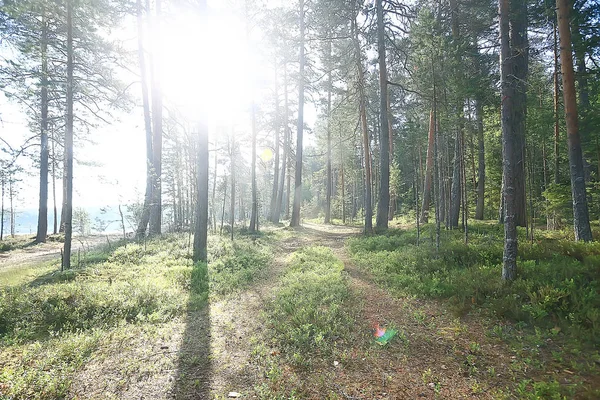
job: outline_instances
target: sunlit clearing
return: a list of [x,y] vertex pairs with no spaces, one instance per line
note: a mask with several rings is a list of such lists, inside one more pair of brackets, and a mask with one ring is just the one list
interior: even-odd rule
[[249,47],[246,38],[246,26],[244,20],[226,10],[209,10],[203,18],[196,12],[188,10],[179,10],[161,27],[160,40],[163,56],[160,63],[163,90],[169,102],[176,105],[180,112],[192,120],[199,119],[204,112],[210,123],[235,123],[244,118],[251,103],[257,80],[258,60]]

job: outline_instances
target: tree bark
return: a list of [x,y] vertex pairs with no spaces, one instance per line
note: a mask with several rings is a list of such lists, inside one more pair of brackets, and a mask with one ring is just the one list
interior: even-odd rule
[[15,219],[13,203],[14,198],[13,185],[13,179],[9,179],[9,191],[10,213],[10,231],[11,237],[15,237]]
[[[554,41],[553,52],[554,67],[553,80],[554,133],[554,183],[559,185],[560,179],[560,171],[559,148],[560,136],[559,113],[559,98],[560,94],[559,89],[559,60],[558,27],[558,21],[556,20],[553,27],[553,37]],[[559,221],[555,212],[547,214],[547,230],[553,230],[557,229]]]
[[485,194],[485,182],[486,178],[485,173],[486,169],[485,164],[485,149],[484,136],[483,113],[483,107],[481,99],[477,98],[475,106],[476,110],[477,131],[478,137],[478,167],[477,190],[477,199],[475,219],[480,220],[484,220]]
[[516,172],[514,152],[518,150],[518,140],[515,136],[514,124],[515,80],[514,69],[509,37],[509,0],[499,0],[501,54],[500,58],[501,78],[501,111],[503,154],[503,191],[502,196],[504,200],[504,231],[505,237],[503,255],[502,279],[507,282],[516,279],[517,265],[516,261],[518,248],[515,209],[515,183],[514,176]]
[[340,141],[339,145],[340,151],[340,167],[341,189],[341,193],[342,215],[342,223],[345,224],[346,222],[346,188],[344,172],[344,150],[342,142],[342,131],[340,128]]
[[359,93],[359,107],[360,121],[362,133],[362,149],[364,161],[364,184],[365,188],[364,197],[365,220],[364,229],[365,234],[372,232],[372,219],[373,215],[372,204],[372,170],[370,152],[370,140],[366,112],[365,80],[360,45],[356,20],[357,15],[355,15],[351,22],[352,27],[356,61]]
[[[394,141],[392,125],[392,115],[390,97],[389,90],[388,92],[386,101],[387,103],[388,127],[389,133],[389,159],[390,171],[394,164]],[[396,210],[396,193],[390,182],[390,198],[388,218],[389,222],[393,220]]]
[[[270,221],[276,224],[279,220],[277,213],[277,204],[279,184],[280,166],[280,126],[281,128],[279,113],[279,95],[277,73],[275,75],[275,100],[274,143],[275,150],[274,163],[274,178],[273,182],[271,200],[269,213]],[[277,71],[277,62],[274,69]]]
[[569,158],[574,220],[575,240],[592,241],[592,234],[590,226],[586,194],[582,150],[578,127],[578,118],[574,76],[569,22],[570,6],[568,0],[556,0],[558,20],[558,26],[560,38],[560,54],[563,86],[563,95],[567,130]]
[[202,121],[199,125],[197,165],[196,205],[194,238],[193,249],[193,262],[207,262],[207,247],[208,225],[208,203],[209,161],[208,126]]
[[251,106],[252,144],[251,176],[252,201],[250,222],[249,231],[252,232],[256,232],[258,229],[258,202],[257,193],[256,170],[256,143],[257,139],[256,124],[256,106],[253,101]]
[[458,127],[455,140],[454,162],[451,190],[449,224],[449,228],[457,228],[460,215],[460,210],[462,194],[461,183],[461,158],[462,156],[461,151],[462,147],[461,142],[461,127]]
[[216,193],[217,180],[218,164],[218,148],[216,138],[215,141],[215,145],[214,150],[215,154],[214,161],[214,175],[212,193],[211,200],[212,198],[212,207],[213,221],[212,225],[213,233],[216,233],[217,229],[217,216]]
[[53,207],[53,234],[57,234],[58,230],[58,217],[57,212],[56,189],[56,160],[55,143],[55,139],[53,136],[52,141],[52,147],[51,145],[52,153],[52,185]]
[[231,180],[230,208],[230,226],[231,228],[230,237],[233,242],[234,239],[235,212],[236,175],[235,170],[236,163],[235,162],[235,148],[236,144],[235,140],[235,136],[232,129],[231,141],[230,158]]
[[376,222],[376,227],[379,231],[388,229],[388,220],[390,197],[389,188],[390,170],[389,147],[389,139],[390,135],[388,122],[387,103],[388,92],[385,41],[385,29],[383,17],[383,7],[382,0],[376,0],[377,18],[377,41],[378,47],[379,69],[380,103],[380,175],[379,198]]
[[47,55],[48,33],[48,26],[44,15],[42,16],[41,49],[41,139],[40,162],[40,180],[39,203],[38,221],[37,228],[36,243],[46,242],[48,218],[48,177],[49,167],[48,162],[49,158],[48,135],[48,107],[49,103],[48,96],[48,59]]
[[0,241],[2,241],[4,236],[4,221],[5,201],[4,203],[5,196],[6,176],[3,171],[0,176],[1,182],[1,190],[0,219]]
[[279,187],[278,191],[275,215],[273,221],[275,223],[279,223],[282,211],[286,174],[289,163],[290,144],[289,119],[288,87],[287,68],[287,60],[284,63],[284,118],[285,120],[283,126],[284,142],[282,160],[282,164],[280,169],[281,175],[279,182]]
[[72,19],[73,7],[72,0],[67,0],[67,62],[66,103],[67,107],[66,114],[66,122],[65,141],[64,146],[65,150],[65,168],[66,194],[64,218],[65,234],[63,254],[63,269],[69,269],[71,265],[72,225],[72,215],[73,207],[72,203],[73,193],[73,121],[74,117],[73,112],[73,101],[74,81],[73,74],[74,70],[73,49],[73,17]]
[[300,226],[300,211],[302,200],[302,169],[303,137],[305,84],[305,50],[304,46],[305,38],[305,21],[304,0],[300,0],[300,44],[299,67],[299,90],[298,115],[296,153],[295,187],[293,208],[290,226],[295,227]]
[[430,119],[428,137],[428,143],[426,160],[426,164],[423,193],[423,204],[422,202],[420,221],[423,223],[427,223],[431,199],[432,185],[434,157],[434,145],[435,138],[434,134],[435,126],[433,108],[430,113]]
[[527,227],[526,190],[526,184],[525,179],[526,175],[525,162],[525,141],[527,106],[528,48],[527,29],[528,25],[527,16],[527,4],[526,0],[511,0],[510,5],[510,41],[515,79],[514,122],[512,126],[515,131],[515,137],[517,141],[517,150],[514,154],[515,180],[515,216],[517,226]]
[[[142,98],[143,105],[146,146],[146,185],[144,201],[141,218],[135,235],[138,239],[145,236],[147,227],[150,219],[150,212],[153,196],[154,179],[153,162],[153,141],[148,88],[147,83],[148,78],[147,74],[145,57],[143,45],[144,39],[144,35],[141,0],[137,0],[136,4],[137,8],[138,53],[138,58],[141,76]],[[146,13],[150,12],[147,8]]]
[[152,26],[154,35],[153,39],[154,51],[151,61],[152,102],[153,142],[153,155],[154,183],[152,193],[153,200],[150,210],[149,235],[160,235],[162,226],[162,141],[163,129],[162,108],[163,108],[160,67],[160,62],[157,62],[157,58],[160,59],[160,32],[161,0],[155,0],[156,14]]
[[324,223],[327,224],[331,223],[331,208],[332,186],[332,177],[331,142],[331,109],[332,87],[332,73],[330,63],[332,50],[331,41],[329,39],[327,46],[328,52],[328,56],[327,60],[328,68],[327,99],[327,161],[326,165],[327,173],[326,180],[327,178],[326,187],[326,202]]
[[560,163],[559,156],[560,129],[559,120],[559,98],[560,94],[559,89],[559,60],[558,27],[558,20],[555,24],[553,31],[554,39],[554,72],[553,76],[554,84],[554,136],[554,183],[558,185],[560,181],[559,170]]
[[227,189],[228,183],[227,176],[225,176],[224,179],[223,201],[222,204],[221,221],[219,235],[222,235],[223,231],[224,223],[225,209],[227,193]]
[[[460,212],[462,193],[461,175],[462,155],[462,146],[461,139],[463,135],[464,115],[463,108],[464,102],[464,98],[458,98],[455,106],[456,120],[455,146],[453,168],[451,189],[449,223],[447,227],[452,228],[458,227],[458,221],[460,216]],[[460,37],[458,11],[458,5],[456,0],[450,0],[451,14],[451,27],[454,44],[458,47],[460,44]],[[459,81],[463,81],[463,77],[462,72],[458,71]],[[455,58],[460,62],[460,57],[457,53]]]

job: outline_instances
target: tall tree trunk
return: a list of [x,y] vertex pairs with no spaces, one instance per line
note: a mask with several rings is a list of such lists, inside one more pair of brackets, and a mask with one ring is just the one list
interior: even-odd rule
[[[147,87],[148,77],[146,67],[146,62],[143,45],[144,41],[144,34],[142,5],[141,0],[137,0],[136,4],[137,8],[137,22],[138,44],[138,58],[141,76],[142,98],[143,105],[146,148],[146,185],[143,209],[139,224],[137,228],[136,235],[138,239],[145,236],[150,218],[150,212],[153,196],[154,179],[153,156],[153,141],[149,99],[148,86]],[[149,13],[149,8],[147,8],[145,13]]]
[[235,140],[235,136],[232,128],[231,142],[230,157],[231,179],[230,209],[230,224],[231,230],[230,235],[232,242],[234,239],[235,210],[236,173],[235,172],[235,147],[236,145]]
[[435,148],[437,152],[437,156],[434,160],[437,166],[436,168],[437,172],[437,186],[435,189],[437,190],[437,194],[439,210],[439,221],[445,223],[446,215],[446,198],[444,164],[444,152],[443,139],[440,133],[440,125],[437,116],[437,106],[436,102],[437,92],[434,96],[434,109],[435,131]]
[[327,224],[331,223],[331,208],[332,186],[332,178],[331,133],[331,109],[332,87],[332,76],[331,65],[332,47],[331,40],[328,40],[327,45],[328,54],[327,63],[328,72],[327,95],[327,163],[326,167],[327,171],[326,177],[327,181],[326,184],[326,197],[325,216],[324,223]]
[[14,196],[13,187],[13,179],[9,179],[9,191],[10,213],[10,231],[11,237],[15,237],[15,219],[13,203]]
[[431,199],[432,185],[434,157],[435,136],[434,135],[435,125],[433,108],[430,113],[430,120],[428,136],[428,143],[426,161],[426,166],[423,193],[423,203],[422,203],[420,220],[424,223],[428,223],[428,216]]
[[228,180],[226,175],[224,178],[224,187],[223,196],[221,217],[221,221],[219,235],[222,235],[223,231],[224,223],[225,209],[227,194],[227,190]]
[[[352,27],[356,61],[359,93],[359,106],[360,122],[362,133],[362,150],[364,161],[364,184],[365,188],[364,197],[365,220],[364,229],[365,234],[372,232],[372,219],[373,215],[372,204],[372,171],[370,151],[370,140],[366,112],[365,82],[361,50],[356,21],[357,15],[354,16],[351,22]],[[358,12],[355,7],[356,13]]]
[[[392,113],[391,108],[390,95],[388,91],[387,100],[388,128],[389,132],[389,160],[390,170],[394,165],[394,138],[392,126]],[[390,182],[390,198],[388,218],[389,222],[393,220],[396,210],[396,193]]]
[[161,48],[159,44],[160,42],[161,8],[161,0],[155,0],[155,12],[154,23],[152,24],[153,32],[153,42],[154,46],[151,62],[152,102],[153,142],[153,155],[154,183],[152,193],[153,200],[150,210],[149,235],[160,235],[162,226],[162,145],[163,125],[162,110],[163,106],[161,82],[160,53]]
[[568,0],[556,0],[561,54],[560,53],[563,85],[563,94],[567,131],[570,171],[572,194],[575,237],[577,241],[582,240],[587,242],[592,240],[592,234],[590,226],[586,194],[581,143],[578,128],[578,118],[571,44],[571,36],[569,24],[570,5]]
[[290,210],[291,188],[291,166],[292,162],[291,155],[291,136],[292,134],[290,129],[288,133],[290,140],[290,146],[288,149],[288,153],[290,154],[288,158],[287,169],[286,195],[286,204],[285,219],[290,219]]
[[412,160],[413,168],[413,177],[412,182],[413,190],[415,198],[415,220],[417,232],[417,239],[416,243],[419,247],[420,237],[420,228],[419,195],[419,191],[418,189],[420,176],[419,171],[420,169],[413,154]]
[[516,279],[517,265],[517,253],[518,249],[515,208],[515,183],[514,176],[517,170],[514,164],[515,160],[514,153],[519,150],[519,139],[515,137],[515,130],[513,126],[516,122],[514,118],[515,87],[514,60],[511,51],[509,36],[509,0],[499,0],[501,54],[500,58],[502,98],[501,105],[502,138],[503,148],[503,191],[502,196],[504,200],[504,231],[505,237],[503,255],[502,279],[507,282]]
[[55,139],[53,134],[51,150],[52,148],[52,185],[53,207],[53,234],[57,235],[58,229],[58,217],[57,212],[56,189],[56,160],[55,143]]
[[340,151],[340,166],[341,188],[341,192],[342,214],[342,223],[345,224],[346,222],[346,188],[344,172],[344,154],[342,140],[342,131],[340,128],[340,141],[339,145]]
[[389,191],[390,168],[389,147],[389,140],[390,134],[389,129],[387,107],[388,88],[387,81],[386,53],[385,46],[385,29],[383,15],[383,7],[382,0],[376,0],[377,18],[377,35],[379,66],[380,106],[380,176],[379,199],[377,211],[376,226],[377,230],[384,230],[388,228],[388,219],[390,198]]
[[[455,146],[450,203],[449,228],[453,228],[458,227],[458,221],[460,216],[461,196],[462,192],[461,183],[461,172],[460,168],[462,164],[462,146],[461,139],[463,134],[464,122],[464,113],[463,111],[464,99],[459,98],[456,103],[454,112],[456,113],[456,123]],[[451,20],[453,41],[456,47],[460,45],[460,33],[459,28],[458,5],[456,0],[450,0],[451,14]],[[458,71],[459,81],[463,81],[462,71]],[[455,58],[460,62],[458,52]]]
[[462,191],[461,195],[462,199],[462,223],[464,235],[464,243],[468,245],[468,201],[466,171],[466,165],[465,156],[466,152],[465,148],[465,144],[464,129],[461,138],[461,142],[462,146],[461,151],[461,173]]
[[4,236],[4,227],[5,201],[4,203],[5,196],[6,176],[3,172],[1,175],[1,194],[0,215],[0,241],[2,241]]
[[461,160],[462,156],[461,151],[462,147],[461,143],[462,127],[459,126],[456,134],[455,140],[454,163],[451,190],[450,212],[449,221],[449,228],[454,228],[458,227],[458,221],[460,216],[461,196],[462,191],[461,186]]
[[257,139],[256,118],[256,106],[253,101],[251,106],[252,144],[251,176],[252,201],[250,222],[249,231],[252,232],[256,232],[258,229],[258,200],[257,193],[256,170],[256,159],[257,155],[256,144]]
[[41,139],[40,162],[40,180],[39,203],[38,221],[37,228],[36,243],[46,242],[48,218],[48,173],[49,167],[48,162],[49,158],[48,135],[48,59],[47,54],[48,28],[46,20],[44,15],[42,15],[41,50]]
[[283,149],[282,164],[280,169],[281,175],[279,182],[279,186],[275,214],[273,220],[274,223],[279,223],[282,211],[286,174],[289,163],[290,144],[289,119],[288,87],[287,70],[287,60],[284,63],[284,118],[285,120],[283,125],[284,143]]
[[207,262],[207,257],[208,216],[208,201],[209,191],[208,187],[209,177],[209,152],[208,127],[203,121],[199,125],[198,143],[197,166],[196,203],[194,240],[193,249],[193,262]]
[[[274,143],[275,147],[274,166],[274,177],[272,189],[272,193],[269,214],[271,222],[276,223],[280,220],[277,214],[277,203],[279,183],[280,167],[280,127],[281,127],[279,111],[279,95],[277,74],[275,74],[275,126]],[[277,62],[274,69],[277,71]]]
[[[441,222],[443,219],[444,202],[443,191],[443,183],[440,169],[439,136],[437,113],[437,90],[435,76],[435,69],[432,57],[432,76],[434,77],[433,82],[433,104],[434,136],[434,164],[435,178],[438,186],[434,185],[435,210],[436,226],[436,255],[439,255],[441,230]],[[437,187],[437,189],[438,193],[435,193]]]
[[125,241],[126,237],[126,232],[124,215],[122,211],[121,204],[118,205],[118,210],[120,215],[120,219],[122,231],[123,238]]
[[300,45],[299,68],[299,90],[298,113],[298,119],[297,130],[295,183],[294,200],[290,226],[295,227],[300,225],[300,211],[302,200],[302,175],[303,153],[303,136],[304,114],[305,78],[304,74],[305,64],[305,50],[304,46],[305,38],[305,21],[304,0],[300,0]]
[[215,146],[214,150],[215,154],[214,161],[214,169],[215,167],[214,175],[212,193],[212,197],[211,195],[212,200],[213,228],[213,233],[216,233],[217,229],[217,216],[216,193],[217,180],[218,164],[218,147],[217,142],[215,137]]
[[560,132],[559,117],[559,98],[560,94],[559,89],[559,60],[558,27],[558,21],[556,21],[553,31],[554,39],[554,44],[553,48],[554,52],[554,70],[553,79],[554,89],[553,93],[554,97],[553,101],[554,107],[554,183],[558,185],[560,181],[559,168],[560,164],[559,153]]
[[67,0],[67,61],[66,102],[67,107],[66,114],[66,126],[64,147],[65,157],[65,171],[64,175],[66,183],[66,196],[64,218],[65,233],[63,257],[63,269],[69,269],[71,265],[72,225],[72,215],[73,207],[72,203],[73,193],[73,101],[74,80],[73,75],[74,68],[73,53],[73,20],[72,16],[73,10],[72,0]]
[[[252,199],[249,231],[254,232],[258,231],[259,227],[258,200],[256,174],[256,160],[257,154],[256,150],[257,140],[256,115],[256,106],[254,98],[254,93],[252,93],[251,116],[252,151],[251,168],[251,195]],[[250,43],[250,31],[249,0],[246,0],[245,4],[246,10],[245,9],[246,17],[246,42]]]
[[516,81],[515,82],[514,124],[515,136],[518,141],[517,146],[517,150],[514,154],[515,158],[514,165],[516,169],[515,176],[515,216],[517,226],[527,227],[526,193],[525,180],[526,176],[525,161],[525,141],[527,106],[528,48],[527,29],[528,25],[527,16],[527,0],[513,0],[510,4],[510,38],[514,72]]
[[486,178],[485,174],[486,170],[485,163],[484,127],[483,122],[483,107],[481,99],[477,98],[475,101],[478,141],[478,167],[477,190],[477,199],[475,219],[480,220],[484,220],[485,194],[485,182]]

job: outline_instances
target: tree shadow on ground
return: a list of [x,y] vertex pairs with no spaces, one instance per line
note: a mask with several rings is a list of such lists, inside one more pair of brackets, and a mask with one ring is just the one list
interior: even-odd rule
[[208,272],[205,264],[197,263],[192,273],[192,283],[182,342],[178,352],[177,369],[175,375],[175,381],[172,393],[172,397],[176,399],[209,399],[211,391],[212,361],[210,305],[208,301]]

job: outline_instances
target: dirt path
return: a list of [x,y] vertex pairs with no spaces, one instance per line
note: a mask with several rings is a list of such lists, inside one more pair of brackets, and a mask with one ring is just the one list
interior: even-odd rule
[[[38,264],[60,259],[61,250],[64,244],[60,242],[48,242],[39,244],[31,244],[23,248],[0,253],[0,270],[17,267],[25,265]],[[88,250],[102,245],[107,244],[107,236],[96,235],[98,236],[77,237],[76,235],[73,239],[72,250],[75,255],[78,251]],[[109,236],[110,241],[118,240],[121,236]]]
[[[151,325],[123,332],[107,341],[101,353],[104,357],[92,359],[75,378],[70,391],[79,398],[160,399],[220,399],[235,391],[247,399],[265,397],[255,389],[268,380],[264,364],[257,360],[253,352],[259,342],[269,345],[271,334],[266,331],[261,314],[272,297],[290,254],[302,247],[317,245],[330,247],[345,264],[359,317],[356,322],[359,340],[349,345],[344,360],[323,360],[310,371],[298,371],[299,380],[285,384],[292,389],[299,389],[300,398],[382,399],[429,398],[493,398],[496,391],[512,376],[510,351],[501,344],[487,337],[485,328],[476,320],[462,320],[455,318],[438,303],[393,296],[373,283],[371,278],[354,267],[344,247],[345,239],[359,233],[358,229],[341,226],[325,226],[306,223],[290,237],[276,244],[274,263],[250,288],[238,294],[211,302],[210,307],[158,327]],[[369,330],[373,323],[396,327],[399,331],[398,338],[383,348],[374,344]],[[284,371],[294,368],[282,364]]]
[[[252,352],[257,342],[266,338],[261,315],[275,288],[291,253],[303,247],[317,244],[318,238],[314,236],[312,230],[302,228],[292,236],[275,244],[275,257],[271,265],[253,285],[240,293],[211,301],[209,307],[190,313],[185,317],[159,326],[152,325],[137,327],[117,334],[107,340],[97,352],[102,357],[93,357],[76,376],[71,387],[71,394],[81,399],[113,398],[126,399],[215,399],[226,398],[230,392],[251,393],[264,374],[260,365],[253,361]],[[341,247],[348,228],[342,228],[335,236]]]
[[[505,380],[512,375],[510,364],[514,361],[508,348],[487,337],[485,326],[473,319],[462,320],[453,316],[440,303],[394,296],[375,284],[370,276],[354,267],[344,246],[345,240],[361,231],[354,228],[305,224],[299,234],[306,238],[308,244],[329,247],[343,261],[350,278],[351,290],[354,294],[360,320],[356,321],[356,330],[366,331],[355,335],[360,339],[351,345],[345,353],[349,356],[344,360],[326,360],[313,370],[300,372],[298,381],[303,382],[300,391],[306,397],[317,399],[333,393],[341,398],[352,399],[461,398],[494,398],[498,389],[504,387]],[[393,326],[399,330],[398,338],[383,348],[375,345],[371,335],[371,328],[375,322],[383,326]]]

